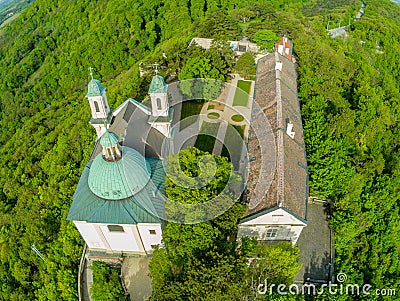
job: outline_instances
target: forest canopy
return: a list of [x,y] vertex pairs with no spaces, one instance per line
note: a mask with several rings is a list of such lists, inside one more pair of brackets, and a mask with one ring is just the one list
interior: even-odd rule
[[[331,226],[334,232],[336,254],[335,271],[346,272],[350,283],[368,283],[376,287],[400,288],[400,217],[400,156],[399,149],[400,91],[400,8],[389,1],[368,0],[364,16],[357,22],[353,21],[362,1],[249,0],[133,1],[102,0],[60,1],[36,0],[14,20],[0,29],[0,277],[1,283],[0,300],[77,300],[77,270],[84,242],[72,223],[66,217],[79,176],[89,157],[95,140],[95,132],[88,123],[90,111],[84,95],[89,76],[88,69],[92,65],[96,77],[106,86],[110,107],[114,108],[130,96],[141,101],[146,94],[153,61],[160,62],[160,73],[171,79],[178,78],[182,70],[191,71],[194,53],[187,47],[192,37],[204,35],[227,40],[240,38],[243,34],[253,42],[259,30],[270,30],[279,36],[285,35],[293,41],[297,66],[300,99],[309,170],[311,195],[331,200],[333,207]],[[348,39],[332,39],[326,34],[326,27],[337,26],[342,21],[350,22]],[[225,78],[233,63],[221,60],[226,65],[217,71]],[[30,248],[33,242],[47,261],[42,261]],[[139,65],[142,61],[145,75],[140,78]]]

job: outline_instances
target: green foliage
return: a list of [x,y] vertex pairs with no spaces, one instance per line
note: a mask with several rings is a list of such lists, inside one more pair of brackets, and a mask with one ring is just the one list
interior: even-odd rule
[[[369,283],[375,286],[399,288],[399,171],[399,77],[400,37],[399,7],[388,1],[369,0],[364,17],[351,26],[348,40],[331,40],[324,30],[328,21],[334,24],[347,19],[350,13],[359,9],[359,1],[322,1],[217,1],[196,0],[190,1],[122,1],[110,0],[54,1],[36,0],[18,18],[0,29],[0,277],[1,281],[0,300],[77,300],[76,274],[84,242],[73,224],[65,220],[78,179],[90,155],[95,137],[94,130],[87,124],[90,114],[84,90],[88,80],[88,66],[95,66],[95,75],[106,85],[110,107],[115,107],[130,96],[142,100],[148,87],[148,77],[139,77],[139,61],[144,61],[146,68],[156,61],[161,63],[160,69],[167,77],[176,78],[190,58],[208,58],[209,74],[226,77],[233,64],[225,44],[218,50],[219,56],[187,47],[189,40],[198,33],[224,39],[239,39],[242,33],[252,40],[256,32],[267,28],[280,36],[285,34],[294,41],[294,53],[298,60],[298,81],[309,167],[311,195],[332,199],[334,208],[331,224],[335,234],[336,270],[346,272],[350,281]],[[192,293],[202,297],[209,288],[210,299],[223,300],[228,295],[235,301],[242,285],[241,259],[234,253],[218,250],[233,240],[220,238],[236,221],[228,215],[220,215],[220,223],[193,230],[207,241],[204,260],[195,256],[182,271],[168,252],[162,249],[154,259],[155,295],[164,293],[173,300],[184,299]],[[46,264],[29,248],[33,242],[46,258]],[[161,280],[168,284],[161,293]],[[206,279],[221,285],[221,290]],[[191,250],[196,254],[197,242]],[[186,279],[190,285],[186,286],[182,279]],[[218,245],[216,253],[213,241]],[[323,4],[323,10],[316,9]]]
[[361,20],[355,23],[348,39],[344,41],[340,39],[332,40],[320,34],[324,30],[317,23],[312,26],[308,35],[299,36],[294,40],[295,50],[299,60],[300,97],[301,101],[309,166],[311,194],[331,199],[334,207],[331,224],[335,234],[336,262],[335,271],[347,273],[349,283],[370,283],[374,288],[389,287],[398,289],[400,284],[398,280],[400,269],[398,250],[400,239],[398,232],[398,201],[399,157],[397,145],[399,109],[399,67],[396,57],[400,54],[398,41],[394,42],[393,37],[400,35],[400,23],[392,17],[399,13],[399,8],[389,3],[373,1],[368,3],[367,13]]
[[254,35],[253,39],[256,44],[261,47],[259,48],[261,49],[265,49],[269,51],[271,51],[274,47],[276,42],[279,41],[279,37],[276,34],[276,33],[270,30],[258,30]]
[[209,16],[206,20],[200,24],[198,30],[198,34],[200,37],[227,40],[235,40],[240,39],[240,28],[236,22],[228,15],[226,11],[220,10]]
[[[177,220],[188,223],[205,220],[217,216],[222,213],[221,209],[218,204],[226,209],[234,204],[233,195],[229,192],[230,186],[224,191],[232,174],[232,167],[227,158],[213,155],[197,149],[193,147],[181,151],[177,154],[169,155],[166,182],[166,191],[168,198],[165,209],[167,218],[173,220]],[[207,202],[215,198],[219,201],[214,205],[211,204],[205,208],[201,207],[188,207],[181,204],[195,204]],[[218,131],[218,125],[218,124],[207,124],[211,126],[217,125],[217,127],[209,130]]]
[[186,95],[188,99],[195,99],[199,101],[206,101],[215,99],[219,96],[222,84],[222,81],[226,79],[229,71],[233,63],[233,52],[222,42],[216,41],[208,51],[196,46],[190,47],[189,57],[184,64],[178,77],[180,81],[180,89],[182,93]]
[[247,79],[254,79],[256,72],[256,67],[253,56],[249,53],[247,52],[242,55],[241,55],[237,61],[235,68],[239,75]]
[[125,301],[126,297],[124,293],[119,275],[120,273],[120,267],[111,267],[103,262],[94,261],[92,264],[93,278],[93,283],[91,287],[90,294],[91,298],[95,301]]
[[[259,284],[256,279],[269,279],[273,282],[280,281],[290,282],[299,269],[297,262],[298,258],[298,249],[292,247],[290,243],[273,246],[258,245],[257,241],[248,239],[243,240],[242,244],[239,248],[236,241],[237,231],[237,222],[243,215],[246,209],[245,205],[234,201],[231,207],[216,218],[211,220],[193,224],[179,224],[170,221],[163,230],[163,247],[155,251],[149,267],[152,280],[153,293],[151,297],[157,300],[187,300],[198,299],[201,295],[203,300],[241,300],[243,296],[256,296],[256,291]],[[169,199],[184,204],[197,204],[209,200],[224,187],[231,171],[230,164],[225,157],[211,156],[194,148],[189,148],[169,157],[166,184],[166,192]],[[215,174],[213,178],[207,185],[197,189],[187,189],[183,187],[188,184],[204,184],[204,180],[209,178],[210,174]],[[209,162],[216,161],[216,168]]]

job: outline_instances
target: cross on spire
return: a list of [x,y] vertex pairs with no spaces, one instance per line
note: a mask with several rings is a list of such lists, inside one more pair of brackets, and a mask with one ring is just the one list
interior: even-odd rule
[[94,68],[90,67],[87,69],[90,71],[90,75],[93,81],[93,69]]
[[155,67],[155,75],[159,74],[158,73],[158,68],[159,64],[157,62],[152,65]]

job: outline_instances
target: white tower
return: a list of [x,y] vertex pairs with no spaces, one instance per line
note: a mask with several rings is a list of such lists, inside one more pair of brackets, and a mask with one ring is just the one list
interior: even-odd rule
[[163,77],[158,74],[158,70],[157,68],[158,64],[154,64],[156,68],[155,70],[155,74],[152,79],[148,92],[150,96],[151,100],[152,110],[152,116],[168,116],[169,110],[168,99],[167,92],[168,86],[165,82]]
[[168,101],[168,86],[165,82],[163,77],[158,74],[158,70],[157,68],[158,64],[154,64],[155,68],[155,74],[152,79],[148,92],[150,96],[151,100],[152,113],[149,117],[149,123],[166,137],[170,137],[170,126],[172,117],[171,114]]
[[93,78],[92,68],[90,66],[89,71],[90,69],[91,80],[88,85],[88,91],[86,95],[88,99],[89,103],[91,109],[92,117],[89,123],[96,129],[97,137],[100,138],[106,130],[109,123],[109,119],[111,111],[108,104],[106,96],[106,88],[102,86],[102,84],[97,80]]

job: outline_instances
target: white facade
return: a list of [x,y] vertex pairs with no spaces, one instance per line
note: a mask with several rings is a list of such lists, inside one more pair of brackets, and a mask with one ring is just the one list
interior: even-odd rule
[[88,98],[91,110],[93,120],[94,119],[102,119],[107,118],[110,111],[107,100],[105,90],[104,90],[101,96],[89,96]]
[[302,230],[306,225],[306,223],[297,218],[282,208],[276,208],[276,209],[260,215],[256,214],[254,219],[247,220],[239,224],[238,235],[238,239],[244,236],[255,237],[260,241],[283,241],[281,240],[291,241],[293,245],[296,244]]
[[152,127],[156,129],[164,135],[164,136],[169,137],[170,137],[170,122],[156,122],[158,121],[151,123]]
[[91,125],[95,128],[98,139],[99,138],[104,134],[107,128],[106,127],[104,124],[95,124],[91,123]]
[[142,224],[137,224],[138,229],[140,237],[141,237],[144,248],[147,251],[152,251],[154,246],[157,245],[161,245],[162,233],[161,225],[159,224],[146,224],[140,223]]
[[156,224],[118,225],[116,224],[110,225],[98,223],[88,223],[80,221],[73,221],[81,235],[90,249],[100,249],[109,252],[129,252],[143,254],[151,253],[156,245],[160,245],[162,236],[161,224]]
[[152,115],[155,116],[168,116],[169,111],[168,98],[167,93],[150,93],[151,102],[152,108]]
[[[88,98],[92,116],[92,119],[102,119],[106,121],[106,123],[108,123],[107,118],[110,112],[110,108],[109,108],[105,90],[104,90],[101,96],[89,96]],[[104,122],[97,122],[95,123],[91,122],[91,125],[95,128],[98,139],[99,138],[103,135],[107,128]]]

